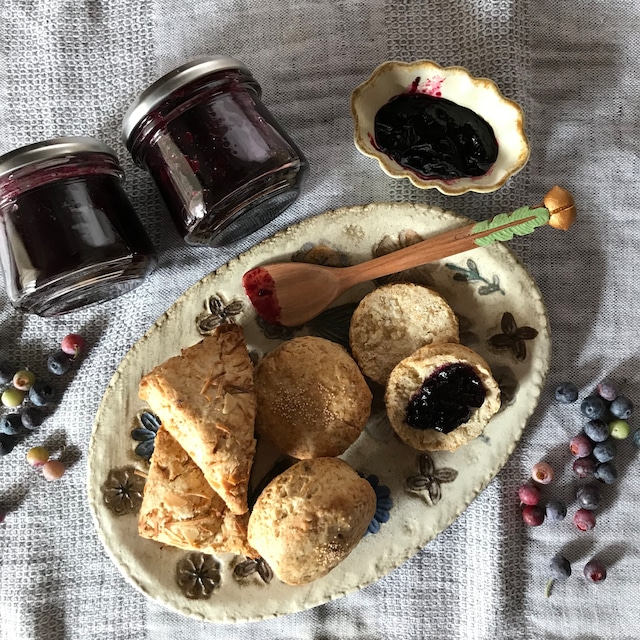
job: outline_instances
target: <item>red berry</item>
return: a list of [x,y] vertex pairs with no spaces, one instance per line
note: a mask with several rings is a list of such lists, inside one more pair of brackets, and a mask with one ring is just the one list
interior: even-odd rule
[[607,575],[607,570],[604,564],[595,559],[591,559],[585,566],[583,571],[586,579],[590,581],[595,583],[600,582],[606,579]]
[[591,454],[593,447],[592,441],[583,433],[579,434],[570,440],[570,450],[573,455],[581,458],[589,456]]
[[523,508],[522,513],[522,517],[524,522],[529,526],[540,526],[544,522],[545,516],[545,510],[541,506],[537,505],[528,505]]
[[554,476],[554,472],[552,468],[548,463],[544,462],[539,462],[533,466],[532,471],[532,478],[537,482],[541,484],[548,484],[552,481]]
[[576,527],[582,531],[588,531],[593,529],[596,525],[596,520],[595,515],[593,511],[582,508],[577,510],[574,516],[574,523]]
[[86,347],[86,342],[84,338],[77,334],[69,334],[64,337],[61,343],[61,350],[68,355],[75,357],[84,351]]
[[521,503],[525,505],[537,505],[540,500],[540,489],[531,483],[527,483],[522,485],[519,489],[518,493],[519,497]]
[[49,481],[54,481],[59,480],[63,476],[65,471],[65,467],[63,463],[58,460],[49,460],[42,468],[43,477]]

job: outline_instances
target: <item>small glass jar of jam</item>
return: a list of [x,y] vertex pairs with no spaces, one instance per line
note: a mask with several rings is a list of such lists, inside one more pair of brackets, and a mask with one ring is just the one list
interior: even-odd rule
[[124,118],[122,136],[135,161],[151,174],[180,233],[188,244],[222,246],[249,235],[275,218],[297,198],[301,184],[308,171],[306,159],[262,103],[260,86],[241,62],[229,57],[216,56],[196,59],[165,75],[148,88],[134,101]]
[[108,146],[93,138],[68,137],[49,140],[16,149],[0,157],[0,258],[8,297],[13,306],[22,311],[43,316],[54,316],[115,297],[139,285],[156,265],[151,243],[123,189],[123,174],[116,155]]

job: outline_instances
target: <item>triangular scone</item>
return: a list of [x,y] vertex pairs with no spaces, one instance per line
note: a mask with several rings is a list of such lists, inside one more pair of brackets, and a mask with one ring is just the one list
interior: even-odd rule
[[184,549],[201,551],[205,553],[221,553],[228,552],[251,556],[258,555],[247,543],[248,514],[236,515],[230,512],[222,498],[215,493],[205,479],[200,469],[165,428],[161,426],[155,439],[155,445],[138,520],[138,531],[141,536]]
[[139,396],[148,403],[170,433],[201,469],[208,483],[222,498],[233,513],[242,514],[248,511],[247,499],[248,483],[256,445],[254,431],[256,400],[253,388],[253,367],[247,351],[242,327],[232,324],[223,324],[213,334],[155,368],[140,381]]

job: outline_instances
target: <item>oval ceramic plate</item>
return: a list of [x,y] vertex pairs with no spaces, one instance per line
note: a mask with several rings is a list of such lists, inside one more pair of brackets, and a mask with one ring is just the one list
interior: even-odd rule
[[[547,316],[538,288],[511,252],[500,244],[473,250],[393,277],[432,286],[443,294],[460,318],[461,340],[487,359],[501,387],[504,407],[493,418],[481,437],[455,451],[421,455],[396,440],[385,416],[380,387],[374,390],[373,412],[363,434],[342,457],[361,473],[389,489],[393,505],[385,497],[385,489],[379,489],[379,509],[371,530],[346,560],[325,577],[305,586],[288,586],[270,577],[264,567],[238,556],[202,557],[137,536],[136,497],[149,463],[134,452],[138,443],[130,437],[145,407],[136,395],[140,378],[158,364],[201,339],[202,333],[219,322],[239,322],[244,328],[249,350],[255,360],[287,338],[311,333],[344,343],[354,304],[379,281],[354,288],[313,323],[293,330],[260,323],[242,289],[241,276],[249,269],[265,262],[301,260],[339,266],[360,262],[469,222],[465,218],[432,207],[397,203],[340,209],[310,218],[265,241],[191,287],[130,350],[111,379],[96,417],[89,452],[88,495],[97,531],[107,551],[126,578],[149,597],[182,614],[210,621],[225,622],[257,620],[309,608],[357,590],[389,573],[445,529],[489,483],[508,459],[537,403],[549,363],[550,339]],[[254,486],[266,474],[277,456],[260,442],[254,466]],[[201,599],[187,598],[176,579],[181,575],[200,591]]]

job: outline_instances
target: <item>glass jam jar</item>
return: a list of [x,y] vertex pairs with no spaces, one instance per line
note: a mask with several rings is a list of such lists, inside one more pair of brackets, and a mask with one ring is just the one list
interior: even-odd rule
[[43,316],[53,316],[115,297],[138,286],[156,264],[150,241],[123,189],[123,173],[115,153],[99,140],[83,137],[67,137],[49,140],[16,149],[0,157],[0,258],[8,297],[13,306],[22,311]]
[[301,184],[308,171],[307,160],[261,102],[261,88],[244,65],[234,58],[215,56],[196,59],[165,75],[149,87],[134,102],[124,117],[122,137],[134,160],[151,174],[181,235],[188,244],[222,246],[251,234],[275,218],[297,198]]

